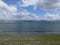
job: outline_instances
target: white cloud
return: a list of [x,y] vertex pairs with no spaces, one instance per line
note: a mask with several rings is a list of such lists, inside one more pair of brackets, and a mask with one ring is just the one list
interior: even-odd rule
[[45,15],[44,20],[60,20],[60,15],[58,14],[54,14],[48,13],[44,15],[44,17]]
[[52,9],[56,9],[60,8],[60,0],[22,0],[22,6],[26,7],[30,6],[34,6],[35,10],[37,8],[41,8],[47,10],[45,9],[49,10]]
[[32,5],[37,5],[35,4],[39,1],[37,0],[22,0],[23,4],[23,6],[26,6],[24,7]]
[[[23,11],[17,12],[17,6],[14,6],[14,5],[8,5],[1,0],[0,0],[0,20],[42,20],[43,18],[44,20],[60,20],[60,15],[59,15],[60,13],[59,14],[51,14],[51,13],[48,13],[44,15],[44,17],[42,18],[42,17],[36,15],[36,14],[34,14],[27,11],[27,10],[23,10]],[[44,1],[44,0],[28,0],[28,1],[26,0],[23,1],[23,5],[22,6],[26,7],[32,5],[36,8],[37,7],[37,8],[39,7],[44,9],[55,9],[58,8],[60,6],[60,3],[57,3],[59,1],[60,2],[59,0],[57,1],[57,0],[55,0],[54,2],[51,0],[52,2],[50,2],[50,0]],[[40,2],[40,3],[37,3],[37,2]],[[45,2],[47,2],[46,5]],[[50,4],[50,3],[52,3]],[[49,6],[49,5],[51,5]],[[51,7],[51,6],[53,6]],[[30,1],[30,2],[29,1]],[[31,2],[32,1],[32,2]],[[34,1],[34,2],[33,1]],[[28,2],[29,2],[29,3]],[[48,2],[49,2],[49,3]],[[47,7],[46,7],[47,6]],[[52,8],[53,7],[53,8]]]
[[15,13],[16,15],[15,11],[16,13],[17,9],[16,7],[12,5],[8,5],[1,0],[0,1],[0,20],[4,20],[7,19],[7,20],[12,18],[14,16],[11,16]]
[[18,14],[19,16],[16,15],[17,18],[18,16],[20,20],[40,20],[40,16],[38,16],[35,14],[29,13],[28,11],[24,10],[22,11]]
[[18,9],[12,5],[12,6],[7,5],[7,4],[0,0],[0,8],[3,9],[11,11],[16,11]]
[[17,9],[18,11],[17,6],[12,5],[8,5],[1,0],[0,1],[0,20],[40,20],[40,17],[35,14],[29,13],[29,12],[25,10],[18,12],[17,13]]

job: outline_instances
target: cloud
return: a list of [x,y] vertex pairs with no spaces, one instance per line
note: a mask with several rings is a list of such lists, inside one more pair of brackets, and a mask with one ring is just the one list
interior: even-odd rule
[[60,20],[60,15],[58,14],[54,14],[48,13],[44,15],[44,20]]
[[34,9],[41,8],[45,10],[49,10],[56,9],[60,8],[60,0],[22,0],[22,5],[23,7],[34,6]]
[[[26,7],[33,6],[35,11],[38,7],[39,8],[45,10],[46,10],[50,11],[49,10],[51,11],[52,10],[57,12],[55,14],[49,13],[44,14],[43,17],[40,17],[41,20],[60,20],[60,16],[59,13],[57,14],[59,8],[60,10],[60,0],[22,0],[22,4],[19,6]],[[33,18],[33,15],[32,16]]]
[[11,11],[12,12],[17,10],[17,8],[12,5],[10,5],[12,6],[8,5],[2,1],[0,0],[0,8],[6,10]]
[[[40,20],[40,16],[38,16],[35,14],[33,14],[27,11],[28,10],[24,10],[22,11],[17,15],[15,16],[21,20]],[[18,15],[19,15],[19,16],[18,17]]]
[[18,12],[17,4],[16,6],[12,5],[9,5],[5,3],[1,0],[0,1],[0,20],[40,20],[40,17],[35,14],[33,14],[29,12],[26,10],[25,10]]
[[27,6],[33,5],[37,5],[35,4],[39,1],[37,0],[22,0],[22,4],[24,5],[21,5],[26,7]]
[[14,16],[11,16],[17,13],[14,13],[18,10],[17,9],[16,7],[12,5],[8,5],[1,0],[0,1],[0,20],[6,20],[7,18],[7,20],[12,18]]
[[[18,12],[17,4],[16,6],[14,5],[9,5],[4,2],[1,0],[0,1],[0,20],[43,20],[41,19],[46,20],[60,20],[60,14],[59,16],[60,13],[56,14],[46,13],[48,14],[46,14],[42,17],[39,16],[33,13],[28,12],[28,11],[23,9],[23,10]],[[59,5],[60,0],[59,2],[59,0],[54,0],[54,2],[51,0],[43,1],[45,0],[22,0],[22,6],[25,7],[32,6],[30,5],[34,6],[34,9],[39,8],[48,9],[46,10],[55,9],[59,8],[60,3]],[[48,4],[48,2],[49,2],[49,3]],[[53,8],[52,9],[52,7],[53,7]]]

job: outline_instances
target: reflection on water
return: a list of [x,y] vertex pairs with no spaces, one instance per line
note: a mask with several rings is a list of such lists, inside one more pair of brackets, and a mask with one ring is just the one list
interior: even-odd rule
[[52,22],[40,21],[16,21],[12,22],[8,21],[9,22],[0,22],[0,33],[10,33],[23,34],[60,34],[60,23],[58,22]]

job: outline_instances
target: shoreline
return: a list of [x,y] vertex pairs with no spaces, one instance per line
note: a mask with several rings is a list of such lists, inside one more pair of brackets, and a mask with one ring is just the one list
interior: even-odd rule
[[17,35],[13,34],[0,34],[0,45],[60,45],[60,34],[47,34],[43,35],[31,34],[21,34]]

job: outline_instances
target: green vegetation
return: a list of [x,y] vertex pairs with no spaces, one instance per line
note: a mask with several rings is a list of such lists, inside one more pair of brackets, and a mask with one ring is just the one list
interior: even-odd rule
[[26,35],[20,34],[21,35],[9,34],[0,34],[0,45],[60,45],[60,34],[51,34],[39,35],[35,35],[31,34],[29,35],[27,34],[28,35],[24,34]]

